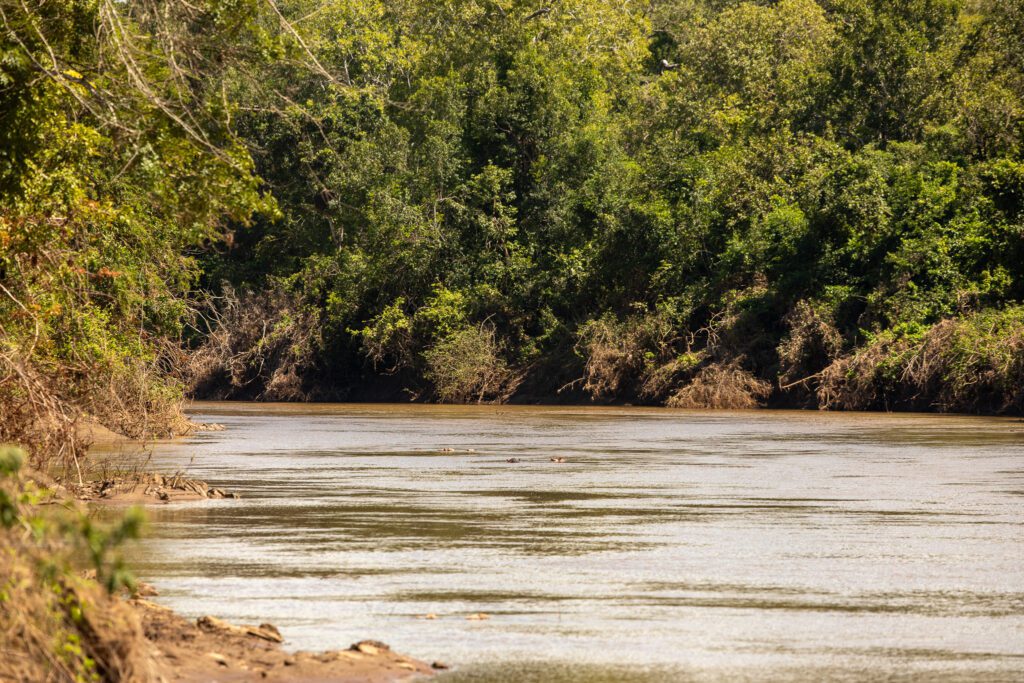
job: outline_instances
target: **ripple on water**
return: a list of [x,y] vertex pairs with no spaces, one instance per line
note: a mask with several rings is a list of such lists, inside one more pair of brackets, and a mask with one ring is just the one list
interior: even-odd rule
[[[381,637],[403,652],[458,665],[440,681],[513,681],[862,680],[883,675],[893,680],[1015,680],[1024,672],[1024,511],[1020,504],[1024,435],[1014,421],[946,416],[744,412],[698,413],[642,409],[196,404],[196,418],[225,424],[229,429],[154,447],[153,463],[169,470],[184,468],[244,498],[154,509],[149,537],[132,550],[141,576],[162,588],[161,600],[191,615],[210,613],[244,622],[273,621],[281,626],[293,648],[340,648],[363,637]],[[480,611],[492,616],[482,622],[464,618]]]

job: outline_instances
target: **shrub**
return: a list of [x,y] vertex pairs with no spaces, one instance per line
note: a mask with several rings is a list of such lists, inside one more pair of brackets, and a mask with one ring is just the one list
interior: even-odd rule
[[778,383],[783,391],[800,391],[810,395],[813,403],[814,389],[819,385],[821,372],[840,355],[843,345],[843,338],[829,316],[807,301],[799,301],[784,321],[789,330],[777,347],[779,367]]
[[692,381],[674,393],[666,403],[667,407],[698,409],[750,409],[760,407],[771,392],[771,385],[743,369],[736,360],[728,363],[712,364],[703,368]]
[[521,377],[511,370],[503,357],[493,328],[484,323],[478,327],[466,327],[459,329],[423,353],[427,366],[425,376],[433,383],[438,399],[443,402],[460,403],[493,401],[500,402],[507,400],[521,381]]
[[[644,375],[653,372],[658,365],[666,361],[666,356],[671,353],[672,329],[666,317],[655,314],[629,316],[622,320],[610,315],[589,321],[580,327],[578,334],[577,351],[585,360],[583,380],[583,389],[595,398],[614,398],[642,384]],[[652,377],[652,381],[646,386],[645,394],[656,393],[659,388],[659,377]]]
[[412,348],[412,319],[404,312],[405,298],[399,297],[394,303],[388,306],[365,327],[355,332],[361,339],[363,352],[374,368],[390,374],[410,365],[413,359]]
[[821,408],[864,409],[900,407],[965,412],[1020,412],[1024,406],[1024,307],[1012,307],[1003,311],[986,311],[944,320],[921,331],[896,332],[890,331],[880,334],[854,353],[835,361],[823,372],[817,394]]
[[[122,521],[108,528],[97,524],[79,508],[56,497],[53,490],[40,483],[46,479],[22,467],[27,458],[21,450],[0,445],[0,681],[35,681],[152,680],[154,671],[153,654],[136,614],[111,595],[122,587],[132,587],[132,578],[125,570],[116,549],[125,539],[137,536],[141,522],[140,512],[130,511]],[[84,577],[74,559],[86,558],[90,572],[95,572],[99,582]]]
[[278,286],[259,293],[245,292],[239,293],[227,285],[221,297],[210,297],[207,305],[209,330],[200,346],[186,355],[180,371],[192,394],[223,399],[243,397],[258,400],[305,400],[309,397],[304,389],[304,375],[311,367],[320,336],[318,317],[307,308],[299,297]]

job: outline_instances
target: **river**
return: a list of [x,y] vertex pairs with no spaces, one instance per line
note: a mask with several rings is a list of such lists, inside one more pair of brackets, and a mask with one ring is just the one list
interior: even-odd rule
[[154,446],[151,463],[165,472],[181,469],[243,497],[153,508],[147,538],[129,549],[137,575],[161,588],[160,601],[190,616],[211,614],[238,622],[272,621],[282,629],[291,649],[337,649],[363,638],[380,638],[405,654],[454,666],[440,681],[613,681],[1022,680],[1024,670],[1024,421],[950,416],[765,412],[683,412],[659,409],[196,403],[191,416],[228,428]]

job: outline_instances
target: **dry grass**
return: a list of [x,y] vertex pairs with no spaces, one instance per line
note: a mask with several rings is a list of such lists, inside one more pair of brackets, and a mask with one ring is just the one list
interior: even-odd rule
[[771,393],[771,385],[766,381],[759,379],[741,367],[737,360],[722,364],[711,364],[700,370],[693,380],[674,393],[666,403],[667,407],[694,409],[749,409],[761,407],[764,401]]
[[103,368],[83,372],[69,364],[49,361],[44,369],[20,354],[10,345],[0,350],[0,442],[24,445],[31,454],[31,467],[61,479],[72,478],[80,481],[89,475],[90,464],[86,456],[89,440],[85,424],[99,424],[118,434],[137,439],[182,433],[189,424],[180,407],[180,391],[162,377],[152,363],[142,361],[115,368]]
[[678,355],[667,362],[649,364],[643,373],[640,394],[643,398],[656,401],[664,401],[694,376],[694,373],[706,359],[707,352],[703,350],[698,352],[687,351]]
[[628,324],[606,319],[599,319],[589,323],[582,328],[580,334],[580,343],[585,359],[583,389],[595,398],[614,397],[642,371],[644,358],[639,336]]
[[590,322],[581,329],[577,351],[585,357],[584,389],[596,398],[612,398],[633,393],[642,400],[665,404],[671,407],[741,409],[760,407],[771,393],[771,385],[744,369],[745,357],[730,334],[740,317],[730,312],[713,317],[704,327],[693,331],[676,331],[665,316],[650,314],[619,320],[603,318]]
[[12,349],[0,352],[0,444],[11,443],[30,445],[32,454],[30,463],[33,468],[82,478],[85,446],[78,433],[77,426],[81,411],[61,397],[55,385],[60,379],[43,376],[28,362]]

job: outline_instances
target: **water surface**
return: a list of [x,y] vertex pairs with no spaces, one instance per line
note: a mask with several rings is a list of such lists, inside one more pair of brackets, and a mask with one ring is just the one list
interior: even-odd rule
[[[132,550],[139,575],[161,588],[161,601],[191,616],[211,614],[241,622],[274,621],[296,649],[338,648],[365,637],[380,638],[409,655],[452,663],[454,681],[647,681],[879,679],[1020,680],[1024,672],[1024,429],[1022,421],[942,416],[774,412],[704,413],[630,409],[197,403],[194,419],[224,424],[228,429],[156,446],[153,464],[166,471],[181,469],[242,495],[242,499],[166,506],[152,510],[149,537]],[[465,616],[483,612],[491,618],[474,622]]]

